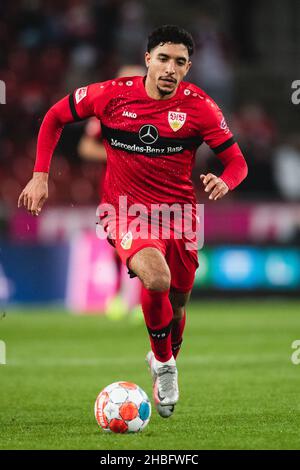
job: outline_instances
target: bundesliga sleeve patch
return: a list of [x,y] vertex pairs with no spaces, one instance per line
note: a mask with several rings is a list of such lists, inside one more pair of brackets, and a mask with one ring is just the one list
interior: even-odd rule
[[77,89],[75,93],[75,99],[77,105],[81,100],[85,98],[87,94],[87,87],[84,87]]

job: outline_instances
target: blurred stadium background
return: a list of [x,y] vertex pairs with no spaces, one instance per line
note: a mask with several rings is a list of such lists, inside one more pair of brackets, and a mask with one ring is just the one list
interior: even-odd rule
[[[291,363],[292,343],[299,337],[300,249],[300,166],[299,105],[292,104],[292,82],[300,78],[300,2],[296,0],[253,0],[246,2],[235,0],[144,0],[0,0],[0,80],[6,84],[6,104],[0,104],[0,365],[7,345],[7,365],[1,368],[0,409],[1,448],[173,449],[178,448],[299,448],[299,370]],[[52,104],[78,86],[112,78],[125,65],[142,65],[147,35],[154,27],[166,23],[178,23],[193,33],[197,47],[189,79],[201,87],[215,99],[223,110],[248,162],[249,176],[238,189],[217,203],[210,202],[200,189],[199,173],[219,171],[218,161],[205,146],[201,146],[193,176],[199,202],[205,203],[205,246],[199,253],[200,266],[194,288],[182,353],[179,358],[181,399],[172,420],[161,420],[155,413],[144,435],[119,439],[98,433],[93,417],[93,403],[101,388],[114,380],[133,380],[151,394],[151,385],[143,364],[143,354],[147,352],[148,340],[144,324],[127,321],[113,322],[103,315],[69,316],[65,312],[102,314],[121,284],[112,250],[96,237],[96,209],[99,199],[99,183],[103,178],[104,164],[85,154],[93,154],[94,144],[101,145],[92,122],[66,126],[52,162],[49,199],[41,215],[36,219],[17,207],[18,196],[32,174],[38,130],[44,115]],[[123,293],[129,293],[128,283],[123,284]],[[295,353],[295,364],[300,362],[298,349]],[[93,145],[83,150],[83,142]],[[116,310],[124,307],[117,301]]]
[[[35,219],[16,207],[18,195],[31,176],[38,130],[45,113],[52,104],[78,86],[115,77],[120,67],[129,64],[142,65],[147,35],[152,28],[162,23],[179,23],[193,33],[197,46],[189,79],[207,91],[222,108],[233,131],[245,154],[249,167],[249,176],[241,186],[220,203],[209,202],[201,191],[198,176],[203,171],[218,171],[218,161],[204,145],[199,151],[194,177],[199,202],[205,203],[205,247],[199,254],[200,263],[193,296],[210,295],[271,294],[300,295],[300,165],[299,108],[291,102],[292,84],[299,74],[300,22],[300,2],[275,0],[272,5],[266,0],[243,3],[235,0],[187,1],[84,0],[18,0],[13,2],[2,0],[0,7],[0,79],[6,83],[6,104],[0,104],[0,298],[2,305],[42,303],[68,304],[71,296],[74,308],[89,310],[93,301],[95,311],[100,297],[112,295],[116,287],[116,273],[104,244],[102,249],[95,248],[95,209],[99,200],[99,181],[103,176],[103,164],[80,158],[79,143],[86,132],[85,123],[66,126],[52,163],[49,200],[41,216]],[[73,299],[79,283],[86,292],[86,299]],[[81,264],[81,279],[71,276],[75,261]],[[76,259],[80,246],[84,246],[80,260]]]

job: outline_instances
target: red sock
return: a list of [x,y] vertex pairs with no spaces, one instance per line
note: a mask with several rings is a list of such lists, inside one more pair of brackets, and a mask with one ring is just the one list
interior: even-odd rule
[[186,313],[184,310],[184,315],[180,321],[177,321],[173,320],[172,325],[171,335],[172,349],[173,355],[176,360],[176,358],[181,348],[183,332],[185,327],[186,319]]
[[172,357],[171,336],[171,332],[173,312],[169,297],[169,291],[162,292],[149,290],[143,287],[142,290],[141,302],[146,324],[149,334],[151,345],[151,347],[156,359],[162,362],[168,361]]

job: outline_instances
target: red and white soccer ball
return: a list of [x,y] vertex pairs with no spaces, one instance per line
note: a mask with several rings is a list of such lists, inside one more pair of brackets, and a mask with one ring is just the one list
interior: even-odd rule
[[100,392],[95,403],[95,416],[98,423],[103,430],[107,432],[121,433],[138,432],[144,429],[147,425],[150,419],[151,413],[151,405],[147,395],[140,387],[133,383],[125,382],[116,382],[109,385]]

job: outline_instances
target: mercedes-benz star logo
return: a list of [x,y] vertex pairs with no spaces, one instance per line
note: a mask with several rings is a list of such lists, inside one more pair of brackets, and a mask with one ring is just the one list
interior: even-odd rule
[[155,126],[148,124],[146,124],[141,127],[139,131],[139,137],[141,141],[145,144],[151,145],[152,144],[156,142],[159,136],[157,128]]

